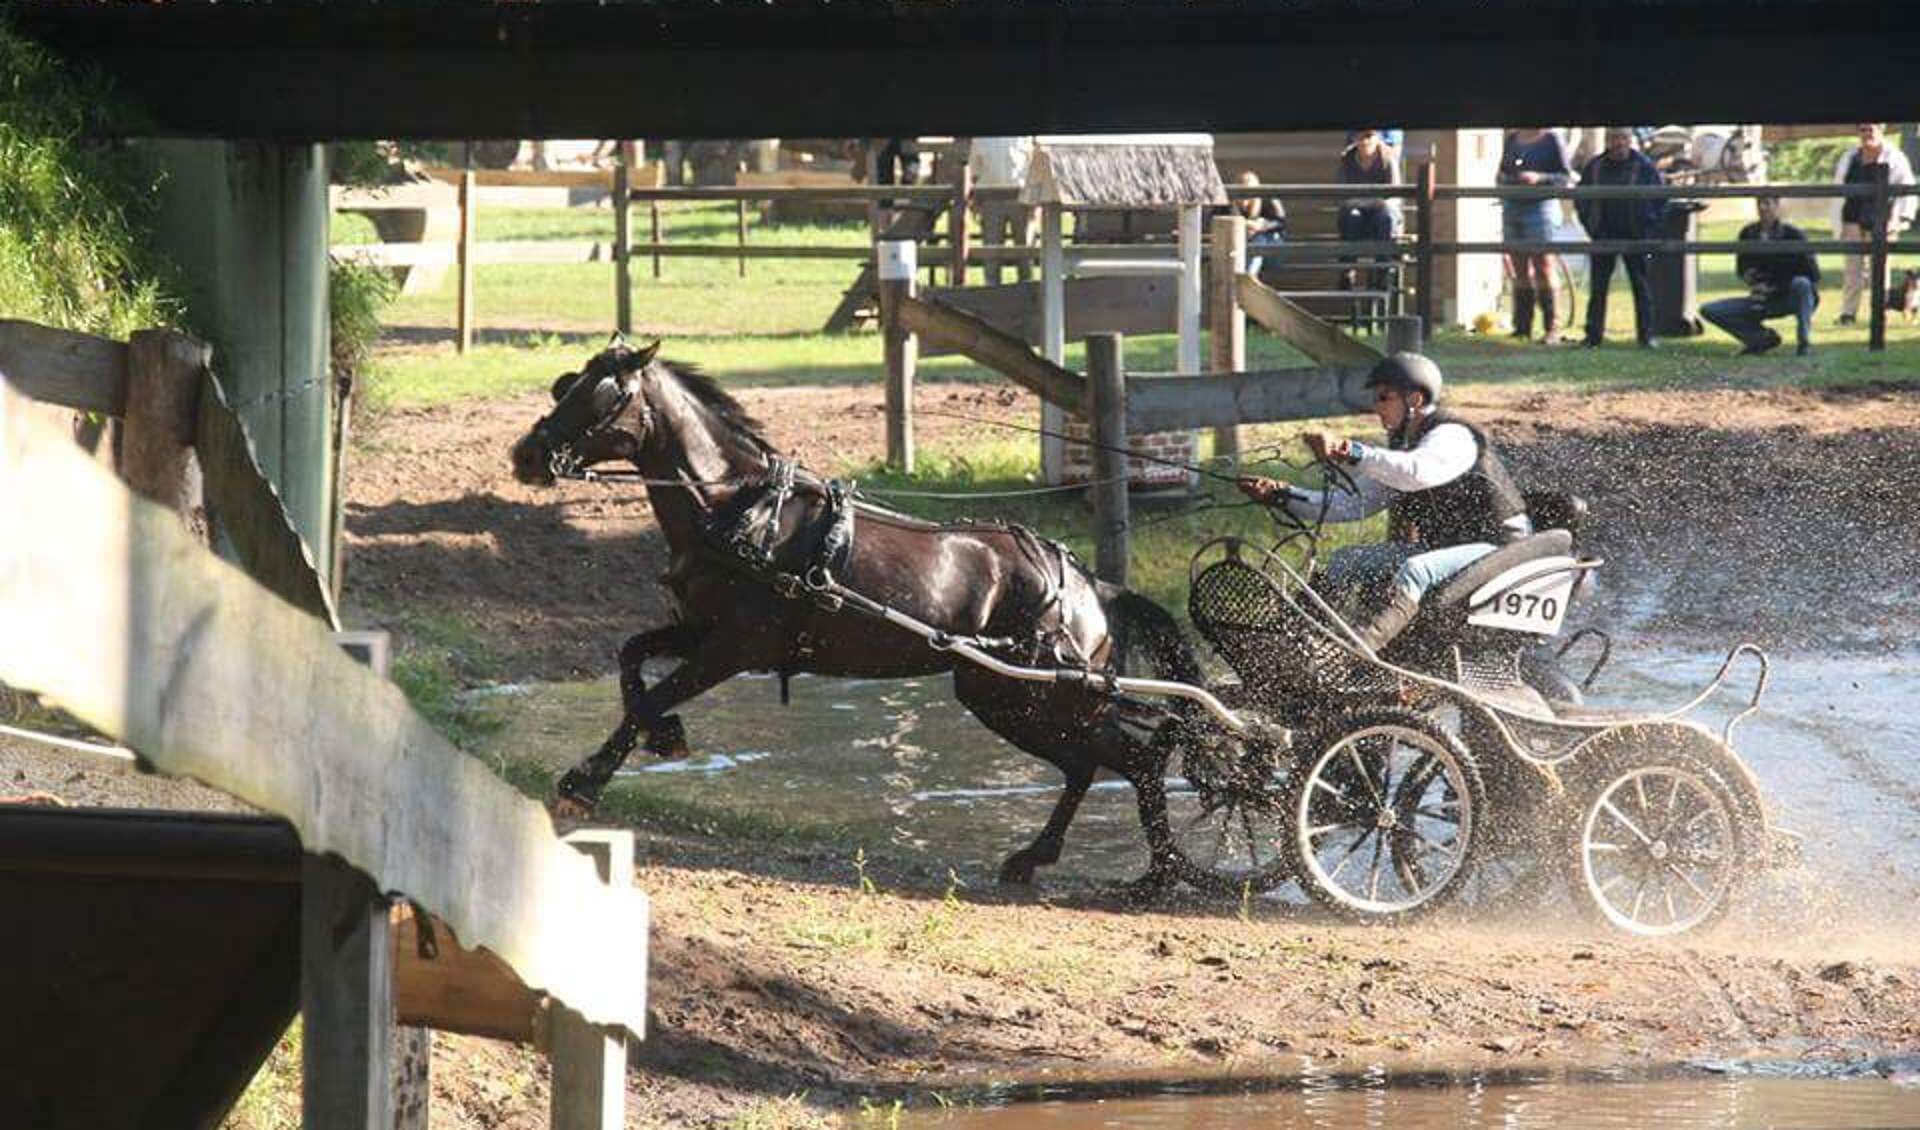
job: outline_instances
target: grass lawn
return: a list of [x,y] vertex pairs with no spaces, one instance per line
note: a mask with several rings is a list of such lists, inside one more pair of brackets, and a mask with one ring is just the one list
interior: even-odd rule
[[[1624,273],[1617,271],[1609,305],[1610,347],[1590,352],[1446,331],[1430,350],[1460,385],[1498,385],[1515,391],[1574,388],[1826,386],[1911,378],[1920,365],[1920,328],[1890,323],[1886,353],[1866,351],[1867,326],[1834,327],[1842,272],[1840,256],[1822,256],[1823,304],[1815,319],[1815,354],[1798,359],[1787,349],[1762,358],[1734,358],[1735,344],[1711,327],[1702,337],[1666,340],[1657,352],[1633,349],[1631,304]],[[871,331],[829,336],[816,332],[857,270],[851,262],[759,261],[742,281],[732,260],[667,260],[659,282],[641,264],[634,294],[638,321],[667,338],[667,355],[699,363],[731,384],[750,385],[878,383],[883,375],[880,338]],[[449,344],[388,343],[364,389],[377,406],[424,405],[539,390],[596,351],[614,317],[610,265],[484,267],[476,277],[482,326],[509,330],[458,358]],[[1258,540],[1273,536],[1270,520],[1221,483],[1180,509],[1138,513],[1133,563],[1135,586],[1176,608],[1184,606],[1186,557],[1205,538],[1228,532]],[[955,451],[923,448],[921,469],[909,479],[877,466],[818,468],[830,474],[853,475],[872,488],[986,492],[1032,486],[1038,475],[1037,443],[1011,432],[1005,438]],[[1070,496],[964,502],[895,498],[898,507],[931,517],[989,513],[1023,521],[1089,554],[1084,503]],[[481,239],[605,238],[611,234],[611,215],[603,209],[482,212]],[[731,205],[678,205],[669,223],[673,238],[727,244],[735,238]],[[865,236],[863,226],[759,225],[750,238],[766,242],[858,246]],[[387,316],[392,326],[451,326],[453,306],[451,277],[438,293],[397,300]],[[1171,334],[1131,338],[1126,345],[1131,369],[1172,370],[1176,339]],[[923,360],[919,373],[925,382],[996,382],[1004,378],[960,358]],[[1697,280],[1700,303],[1745,291],[1733,275],[1730,255],[1707,258]],[[1250,368],[1303,364],[1294,350],[1254,327],[1248,340]],[[1284,423],[1246,430],[1252,461],[1274,445],[1293,453],[1292,437],[1305,425]],[[369,239],[355,217],[336,217],[336,241]],[[1733,239],[1738,222],[1707,224],[1702,238]],[[1333,425],[1368,432],[1372,421],[1351,417]],[[1080,368],[1083,351],[1072,346],[1066,363]],[[1585,297],[1569,326],[1577,336]],[[1378,533],[1363,527],[1348,533],[1365,539]]]

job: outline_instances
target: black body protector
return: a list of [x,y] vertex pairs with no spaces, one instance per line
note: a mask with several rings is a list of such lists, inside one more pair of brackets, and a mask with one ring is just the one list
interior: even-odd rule
[[1411,450],[1430,429],[1445,424],[1460,424],[1473,435],[1478,457],[1468,472],[1440,486],[1400,494],[1389,507],[1390,535],[1396,541],[1417,543],[1431,550],[1472,543],[1486,543],[1498,546],[1515,539],[1515,531],[1505,522],[1527,512],[1524,501],[1498,454],[1479,428],[1441,409],[1412,421],[1393,436],[1389,446],[1394,450]]

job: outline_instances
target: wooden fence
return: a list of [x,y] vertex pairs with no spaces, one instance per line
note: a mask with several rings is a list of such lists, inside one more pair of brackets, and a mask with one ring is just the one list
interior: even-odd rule
[[[611,175],[616,230],[611,241],[477,244],[471,240],[471,187],[462,190],[465,239],[452,244],[386,244],[337,249],[336,254],[389,265],[458,263],[462,274],[460,336],[464,348],[471,336],[471,272],[478,263],[608,261],[614,264],[618,329],[631,332],[631,262],[634,256],[651,259],[653,277],[661,277],[663,258],[735,258],[744,277],[750,259],[836,259],[871,263],[873,248],[763,245],[747,242],[746,204],[761,201],[858,201],[869,205],[871,235],[881,235],[881,202],[941,207],[948,213],[945,253],[925,256],[920,268],[946,267],[951,284],[963,281],[965,267],[995,263],[1039,263],[1038,247],[979,246],[964,220],[971,204],[1014,196],[1013,187],[974,188],[964,176],[954,184],[905,186],[628,188],[622,166]],[[1893,198],[1920,194],[1920,187],[1888,185],[1883,166],[1873,184],[1555,187],[1438,185],[1432,162],[1421,163],[1411,184],[1364,186],[1367,194],[1411,200],[1412,221],[1405,237],[1380,242],[1294,241],[1267,253],[1297,264],[1335,263],[1348,258],[1395,260],[1412,266],[1416,311],[1428,329],[1435,325],[1434,265],[1438,258],[1457,255],[1523,253],[1735,254],[1748,249],[1733,241],[1676,240],[1527,242],[1439,240],[1433,212],[1440,201],[1465,200],[1754,198],[1763,195],[1803,198],[1872,198],[1882,213]],[[674,244],[666,238],[662,205],[695,201],[734,202],[738,216],[735,246]],[[1885,347],[1885,264],[1898,249],[1883,229],[1865,240],[1808,240],[1806,252],[1860,254],[1870,258],[1873,293],[1869,343],[1876,352]],[[1355,195],[1353,185],[1264,184],[1228,186],[1228,199],[1335,200]],[[1081,257],[1139,257],[1138,244],[1076,245]],[[651,240],[633,242],[628,210],[637,201],[650,208]]]
[[[1384,351],[1343,333],[1245,273],[1245,220],[1235,215],[1215,218],[1210,243],[1210,373],[1187,375],[1125,375],[1123,323],[1130,318],[1148,333],[1163,329],[1164,313],[1149,302],[1093,312],[1093,321],[1112,320],[1116,326],[1075,333],[1087,341],[1088,374],[1081,375],[1048,360],[1035,350],[1031,325],[1004,327],[982,316],[1000,309],[995,292],[1023,293],[1018,286],[917,294],[910,248],[887,240],[878,245],[886,368],[888,462],[911,471],[913,456],[913,391],[917,358],[923,350],[959,353],[1008,377],[1041,398],[1089,421],[1091,430],[1093,525],[1097,574],[1106,579],[1126,583],[1129,527],[1127,453],[1136,435],[1214,428],[1217,454],[1230,456],[1237,451],[1240,424],[1329,417],[1367,411],[1371,404],[1363,379],[1384,352],[1420,349],[1424,336],[1419,317],[1389,316]],[[1313,361],[1314,366],[1245,372],[1245,319],[1250,317],[1282,336]],[[973,309],[957,308],[955,300],[968,301]],[[1141,283],[1139,279],[1087,281]]]
[[[386,1032],[395,1017],[455,1030],[544,1041],[555,1057],[555,1125],[618,1125],[625,1034],[644,1031],[647,907],[643,895],[618,888],[632,868],[615,843],[595,845],[612,886],[601,881],[593,863],[557,839],[545,811],[440,737],[393,684],[348,657],[336,643],[331,603],[262,478],[199,344],[169,333],[139,333],[127,344],[17,323],[0,323],[0,497],[8,535],[0,540],[0,682],[40,694],[165,772],[192,777],[290,821],[307,853],[301,895],[322,933],[308,931],[302,957],[308,1126],[394,1127]],[[100,466],[16,389],[56,404],[125,415],[127,483]],[[423,969],[394,946],[388,899],[400,893],[438,921],[447,964]],[[220,533],[238,552],[240,567],[219,560],[183,521],[179,469],[197,455]]]

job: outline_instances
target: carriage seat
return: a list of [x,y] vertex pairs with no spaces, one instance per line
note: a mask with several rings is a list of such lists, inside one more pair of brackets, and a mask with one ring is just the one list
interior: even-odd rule
[[1476,561],[1428,594],[1422,602],[1422,615],[1465,604],[1474,592],[1506,570],[1526,562],[1548,557],[1569,555],[1574,537],[1567,528],[1554,528],[1544,530],[1497,549]]
[[1547,491],[1523,492],[1523,502],[1535,531],[1565,530],[1577,540],[1589,508],[1587,502],[1579,496],[1567,492]]

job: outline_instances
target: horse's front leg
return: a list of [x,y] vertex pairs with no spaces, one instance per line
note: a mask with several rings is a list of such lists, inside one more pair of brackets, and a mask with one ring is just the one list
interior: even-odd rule
[[1037,867],[1056,863],[1061,855],[1065,834],[1096,774],[1096,770],[1091,764],[1076,762],[1069,766],[1061,766],[1066,778],[1065,787],[1046,825],[1031,845],[1012,854],[1003,863],[999,872],[999,881],[1004,884],[1031,884]]
[[660,728],[670,709],[740,672],[739,664],[696,651],[651,690],[636,680],[635,686],[641,687],[632,700],[625,703],[625,714],[617,727],[596,752],[565,773],[557,783],[553,811],[558,815],[578,818],[590,815],[606,785],[639,742],[640,735]]

